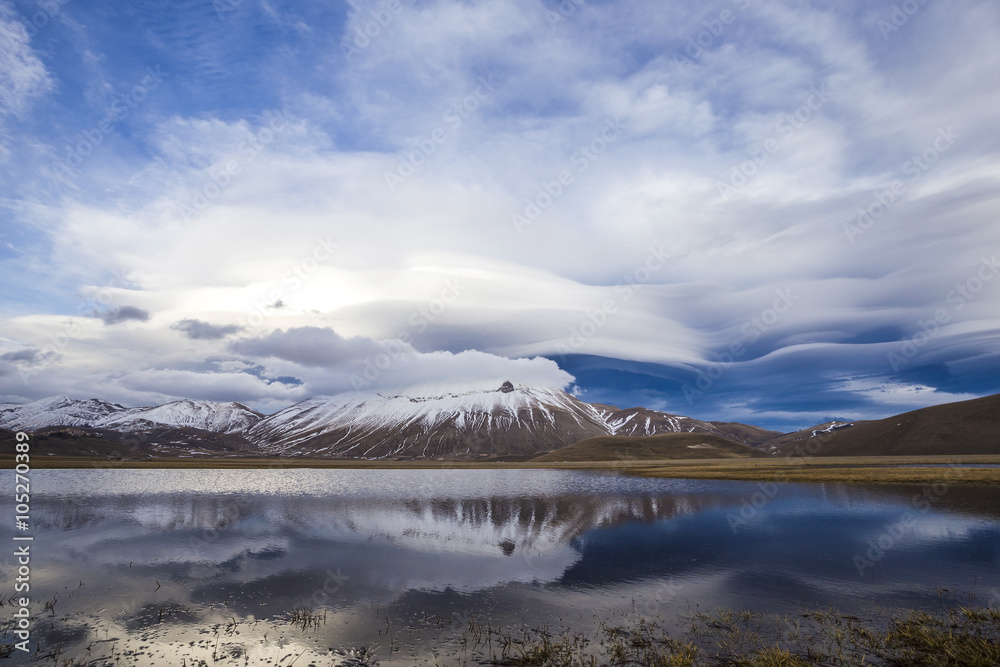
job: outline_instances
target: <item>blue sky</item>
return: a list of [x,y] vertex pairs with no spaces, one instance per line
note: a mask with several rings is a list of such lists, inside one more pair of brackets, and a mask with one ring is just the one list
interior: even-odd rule
[[702,3],[505,0],[412,2],[288,3],[236,0],[125,3],[0,0],[0,249],[4,286],[0,303],[0,401],[23,401],[58,394],[143,406],[181,397],[242,401],[267,413],[312,395],[359,389],[385,391],[498,386],[500,381],[565,387],[586,400],[792,429],[836,418],[872,418],[1000,391],[1000,156],[996,109],[1000,108],[1000,10],[995,3],[726,1]]

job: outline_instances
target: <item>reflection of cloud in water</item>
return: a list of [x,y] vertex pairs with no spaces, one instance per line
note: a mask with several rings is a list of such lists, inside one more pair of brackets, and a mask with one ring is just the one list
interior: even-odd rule
[[[239,620],[241,636],[222,636],[221,651],[230,643],[258,664],[307,651],[295,664],[330,664],[327,647],[387,646],[386,623],[421,656],[456,655],[469,619],[512,627],[564,623],[581,632],[599,632],[600,621],[626,613],[677,620],[696,611],[728,606],[786,613],[810,606],[862,612],[873,604],[939,605],[934,586],[959,589],[978,581],[974,593],[1000,587],[996,564],[1000,535],[996,520],[1000,489],[949,487],[927,513],[916,512],[911,500],[920,488],[854,487],[836,484],[785,485],[735,534],[726,518],[761,489],[756,483],[637,479],[562,471],[40,471],[32,511],[37,550],[31,590],[42,601],[58,594],[57,612],[46,629],[78,645],[74,657],[92,659],[86,648],[110,635],[123,637],[122,647],[171,664],[182,654],[207,660],[216,649],[217,637],[204,631]],[[860,577],[851,559],[909,510],[918,522],[877,564],[877,577]],[[304,608],[329,610],[329,624],[317,632],[301,633],[286,621],[289,611]],[[14,521],[9,506],[0,509],[0,520]]]
[[550,497],[587,494],[652,494],[694,492],[703,487],[705,482],[640,478],[555,470],[421,469],[138,469],[121,470],[98,469],[94,470],[38,470],[33,472],[33,484],[40,495],[51,498],[141,495],[145,497],[174,494],[243,497],[247,495],[285,497],[322,497],[397,499],[445,497],[466,499],[488,496],[513,497]]
[[[166,493],[162,487],[149,495],[132,492],[93,496],[38,495],[32,518],[52,547],[45,556],[67,572],[86,562],[89,576],[102,565],[116,576],[153,572],[178,582],[196,582],[202,591],[239,584],[242,590],[278,596],[300,589],[303,595],[324,584],[328,570],[340,570],[351,579],[337,594],[339,601],[391,598],[408,589],[478,591],[511,582],[558,582],[563,586],[603,586],[649,574],[675,576],[783,565],[784,571],[822,586],[856,572],[850,558],[906,511],[913,490],[902,490],[891,500],[860,488],[829,485],[785,485],[736,536],[725,518],[758,488],[753,483],[646,480],[548,471],[491,471],[443,471],[432,493],[426,486],[434,477],[385,471],[386,477],[346,471],[302,471],[308,489],[328,485],[338,494],[271,493],[276,477],[267,470],[265,484],[246,486],[244,494]],[[891,563],[898,569],[922,567],[918,552],[986,540],[993,522],[932,513],[922,514],[891,552]],[[630,523],[650,523],[670,520],[638,531],[616,529]],[[148,475],[117,484],[119,489],[133,489],[139,480],[163,479]],[[561,492],[517,495],[519,480],[527,490],[556,489]],[[186,476],[181,487],[215,479]],[[732,590],[754,590],[753,576]]]
[[[1000,489],[949,490],[878,563],[878,578],[860,577],[851,558],[912,508],[913,488],[885,491],[829,484],[784,486],[735,533],[726,519],[760,488],[755,483],[648,480],[552,471],[438,471],[434,474],[356,474],[352,471],[301,471],[303,483],[291,492],[274,491],[287,474],[238,475],[244,491],[235,494],[236,482],[217,473],[179,476],[178,488],[169,490],[169,477],[122,472],[113,492],[92,495],[83,490],[91,475],[72,476],[74,471],[44,471],[48,485],[65,480],[58,492],[36,493],[32,519],[39,538],[31,591],[44,600],[59,592],[59,613],[73,622],[95,618],[94,627],[156,628],[174,643],[204,623],[261,618],[276,624],[292,609],[323,607],[332,611],[326,646],[368,646],[391,613],[394,627],[424,627],[421,642],[437,650],[440,633],[461,632],[471,617],[516,626],[528,617],[539,623],[567,617],[583,631],[591,615],[682,613],[719,606],[786,612],[808,606],[862,609],[874,598],[888,604],[923,604],[935,585],[954,587],[975,579],[987,590],[998,585],[995,557],[1000,537],[994,515]],[[154,480],[159,486],[147,495],[139,487]],[[223,493],[211,494],[211,481],[218,479]]]
[[237,498],[205,496],[157,495],[150,497],[80,498],[72,504],[41,499],[34,509],[37,524],[57,530],[48,536],[67,557],[67,567],[76,559],[121,569],[129,566],[171,572],[174,577],[199,580],[216,579],[265,580],[287,572],[323,572],[334,566],[349,572],[358,594],[383,596],[407,589],[472,591],[510,582],[556,582],[581,556],[575,541],[594,528],[633,522],[646,522],[689,514],[722,501],[715,497],[631,495],[627,496],[531,498],[492,497],[468,499],[376,499],[256,496]]

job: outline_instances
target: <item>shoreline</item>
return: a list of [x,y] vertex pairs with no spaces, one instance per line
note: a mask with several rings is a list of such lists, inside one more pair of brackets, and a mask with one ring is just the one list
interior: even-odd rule
[[[34,454],[31,460],[32,469],[384,469],[544,469],[600,471],[647,477],[719,480],[901,484],[947,483],[952,484],[1000,484],[1000,455],[935,456],[815,457],[783,457],[779,459],[694,459],[549,462],[515,461],[377,461],[337,459],[205,457],[178,458],[118,459],[95,457],[41,456]],[[15,466],[14,455],[0,455],[0,464],[9,469]],[[979,464],[995,465],[991,468],[961,467]]]
[[[561,667],[569,665],[660,667],[813,667],[824,665],[948,665],[953,667],[996,665],[1000,659],[1000,610],[992,601],[977,602],[974,595],[959,596],[949,591],[937,609],[875,605],[860,614],[834,608],[804,607],[785,613],[721,607],[672,612],[655,608],[613,613],[597,616],[597,628],[574,627],[561,622],[528,624],[495,623],[488,617],[423,614],[424,625],[406,627],[406,638],[391,634],[392,606],[374,608],[375,621],[385,620],[387,642],[354,642],[334,648],[324,635],[334,629],[328,606],[294,609],[259,619],[227,610],[197,624],[173,621],[177,609],[146,608],[129,619],[148,622],[142,632],[130,632],[121,620],[93,622],[74,613],[57,617],[61,626],[74,625],[85,636],[75,641],[43,636],[26,662],[37,665],[62,654],[74,664],[133,664],[138,655],[168,654],[188,664],[209,664],[244,656],[243,664],[273,664],[273,658],[264,659],[268,635],[272,633],[286,657],[306,657],[304,664],[348,664],[366,667],[424,662],[445,665],[493,665],[511,667]],[[239,637],[239,643],[227,641],[223,648],[240,647],[240,654],[218,652],[224,629],[226,638]],[[0,642],[0,658],[11,656],[14,644]],[[208,613],[218,612],[224,601],[207,602]],[[109,643],[105,636],[114,623],[116,635]]]

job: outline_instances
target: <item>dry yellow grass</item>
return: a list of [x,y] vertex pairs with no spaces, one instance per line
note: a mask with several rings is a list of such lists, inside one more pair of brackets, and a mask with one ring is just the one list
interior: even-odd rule
[[[122,460],[76,457],[32,457],[32,468],[70,468],[85,469],[106,468],[225,469],[229,468],[274,469],[314,468],[363,469],[567,469],[602,471],[651,477],[705,479],[760,480],[782,480],[792,482],[901,483],[1000,484],[1000,468],[965,468],[952,466],[964,464],[1000,464],[999,455],[967,456],[861,457],[799,459],[779,458],[752,459],[547,462],[425,461],[362,461],[337,459],[217,458]],[[11,469],[14,465],[13,456],[0,456],[0,464]],[[914,465],[932,467],[904,467]]]
[[675,462],[654,463],[632,466],[627,471],[631,474],[652,477],[672,477],[702,479],[732,479],[756,481],[773,480],[792,482],[826,482],[899,484],[908,483],[921,484],[943,482],[951,484],[1000,484],[1000,467],[990,468],[959,467],[963,464],[981,463],[1000,464],[999,456],[969,456],[964,457],[870,457],[828,458],[789,463],[785,460],[720,461],[679,464]]

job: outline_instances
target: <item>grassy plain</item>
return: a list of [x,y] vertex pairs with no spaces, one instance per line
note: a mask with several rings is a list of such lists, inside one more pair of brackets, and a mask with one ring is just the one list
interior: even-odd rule
[[[30,463],[31,468],[120,469],[294,469],[300,468],[363,469],[560,469],[601,471],[650,477],[731,480],[779,480],[791,482],[835,482],[877,484],[923,483],[974,484],[1000,484],[1000,455],[843,457],[778,457],[757,458],[585,461],[557,462],[547,461],[373,461],[340,459],[208,457],[128,459],[119,460],[95,457],[69,457],[32,455]],[[12,455],[0,456],[0,466],[10,469],[16,464]],[[961,467],[976,464],[994,465],[998,467]]]

